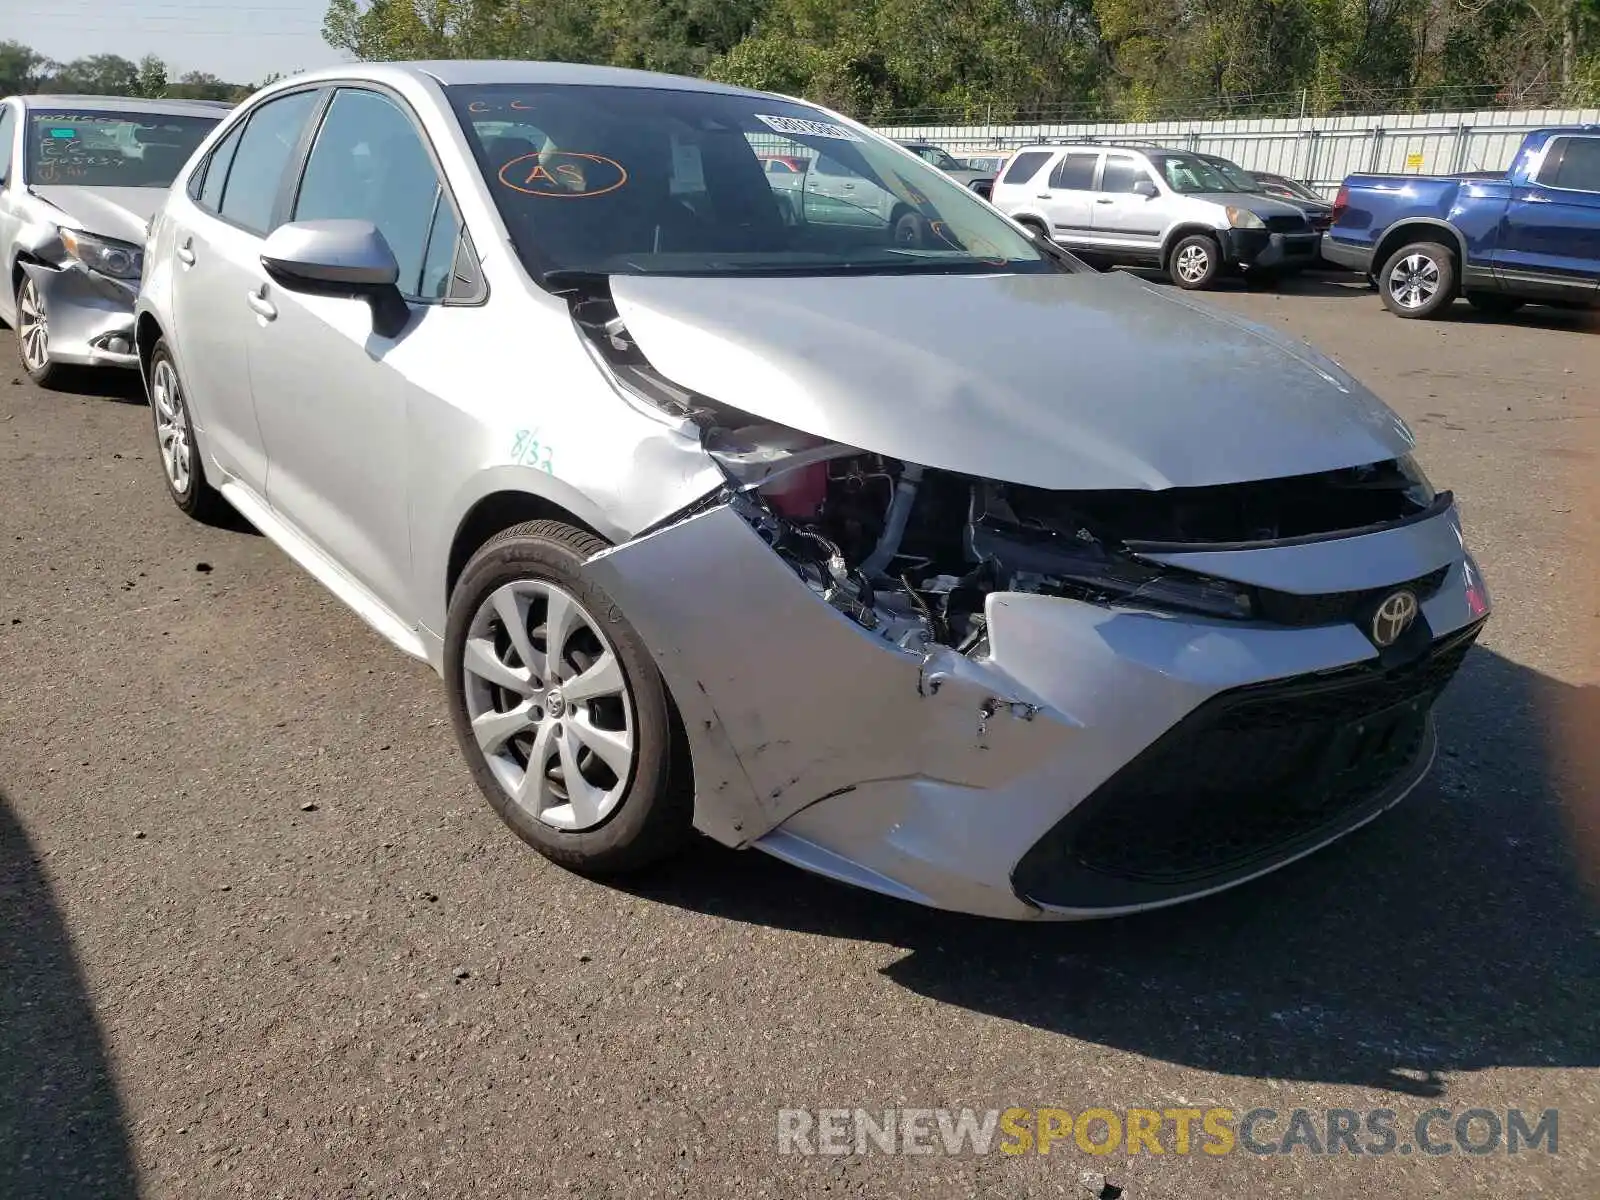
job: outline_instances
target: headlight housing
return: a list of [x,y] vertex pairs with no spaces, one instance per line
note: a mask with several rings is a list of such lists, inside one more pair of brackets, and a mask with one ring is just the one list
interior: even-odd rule
[[1266,229],[1265,222],[1255,213],[1247,209],[1234,206],[1227,206],[1225,212],[1230,226],[1237,229]]
[[113,278],[124,280],[136,280],[142,275],[142,250],[133,245],[70,229],[61,229],[60,236],[63,245],[69,255],[90,269]]

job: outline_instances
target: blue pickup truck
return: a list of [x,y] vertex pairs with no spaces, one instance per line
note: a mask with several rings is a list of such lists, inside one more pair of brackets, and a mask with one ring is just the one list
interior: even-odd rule
[[1365,273],[1375,282],[1388,309],[1405,318],[1435,317],[1461,296],[1483,311],[1505,313],[1527,303],[1579,306],[1600,303],[1600,125],[1543,129],[1528,134],[1505,176],[1485,178],[1480,174],[1448,177],[1355,174],[1346,179],[1336,198],[1331,227],[1323,237],[1322,254],[1328,261]]

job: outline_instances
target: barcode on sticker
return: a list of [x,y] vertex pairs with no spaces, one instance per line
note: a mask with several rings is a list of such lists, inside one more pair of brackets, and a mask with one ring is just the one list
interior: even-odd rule
[[833,123],[773,115],[755,114],[756,118],[778,132],[799,136],[813,136],[858,142],[862,140],[859,135],[846,127]]

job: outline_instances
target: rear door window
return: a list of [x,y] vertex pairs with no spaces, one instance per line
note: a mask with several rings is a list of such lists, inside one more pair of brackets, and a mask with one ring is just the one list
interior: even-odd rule
[[1055,190],[1092,191],[1097,164],[1100,156],[1098,152],[1072,152],[1065,155],[1052,173],[1049,186]]
[[1102,172],[1100,191],[1110,193],[1130,193],[1134,191],[1136,183],[1150,179],[1141,163],[1132,157],[1111,155],[1107,157]]
[[315,91],[304,91],[269,100],[251,114],[233,158],[218,210],[220,217],[262,237],[271,231],[275,207],[286,171],[297,148],[306,123],[319,97]]
[[1028,182],[1052,156],[1050,151],[1029,151],[1018,154],[1007,169],[1002,182],[1008,184],[1019,184]]
[[211,153],[205,166],[199,174],[201,182],[195,200],[201,207],[212,213],[218,212],[226,180],[243,131],[243,125],[239,125],[223,138]]
[[1600,139],[1585,137],[1564,138],[1566,145],[1555,186],[1565,189],[1600,193]]

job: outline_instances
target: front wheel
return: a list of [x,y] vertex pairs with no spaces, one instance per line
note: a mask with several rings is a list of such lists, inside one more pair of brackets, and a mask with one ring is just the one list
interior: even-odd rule
[[1426,319],[1437,315],[1454,301],[1456,294],[1456,269],[1454,255],[1443,245],[1431,241],[1406,245],[1389,258],[1379,275],[1379,289],[1385,306],[1397,315],[1412,319]]
[[1187,290],[1199,290],[1211,287],[1221,272],[1222,258],[1220,247],[1215,239],[1205,235],[1192,235],[1181,240],[1173,250],[1169,265],[1169,275],[1178,286]]
[[599,538],[563,523],[540,521],[515,526],[492,539],[468,563],[451,597],[444,648],[445,680],[454,729],[478,786],[500,817],[518,836],[555,862],[585,874],[617,873],[642,866],[677,849],[691,831],[692,809],[687,752],[674,727],[665,686],[642,640],[606,593],[586,577],[584,561],[607,546]]
[[62,380],[63,368],[50,357],[48,312],[43,298],[32,278],[24,274],[16,299],[17,319],[15,329],[20,359],[25,371],[37,385],[51,388]]

